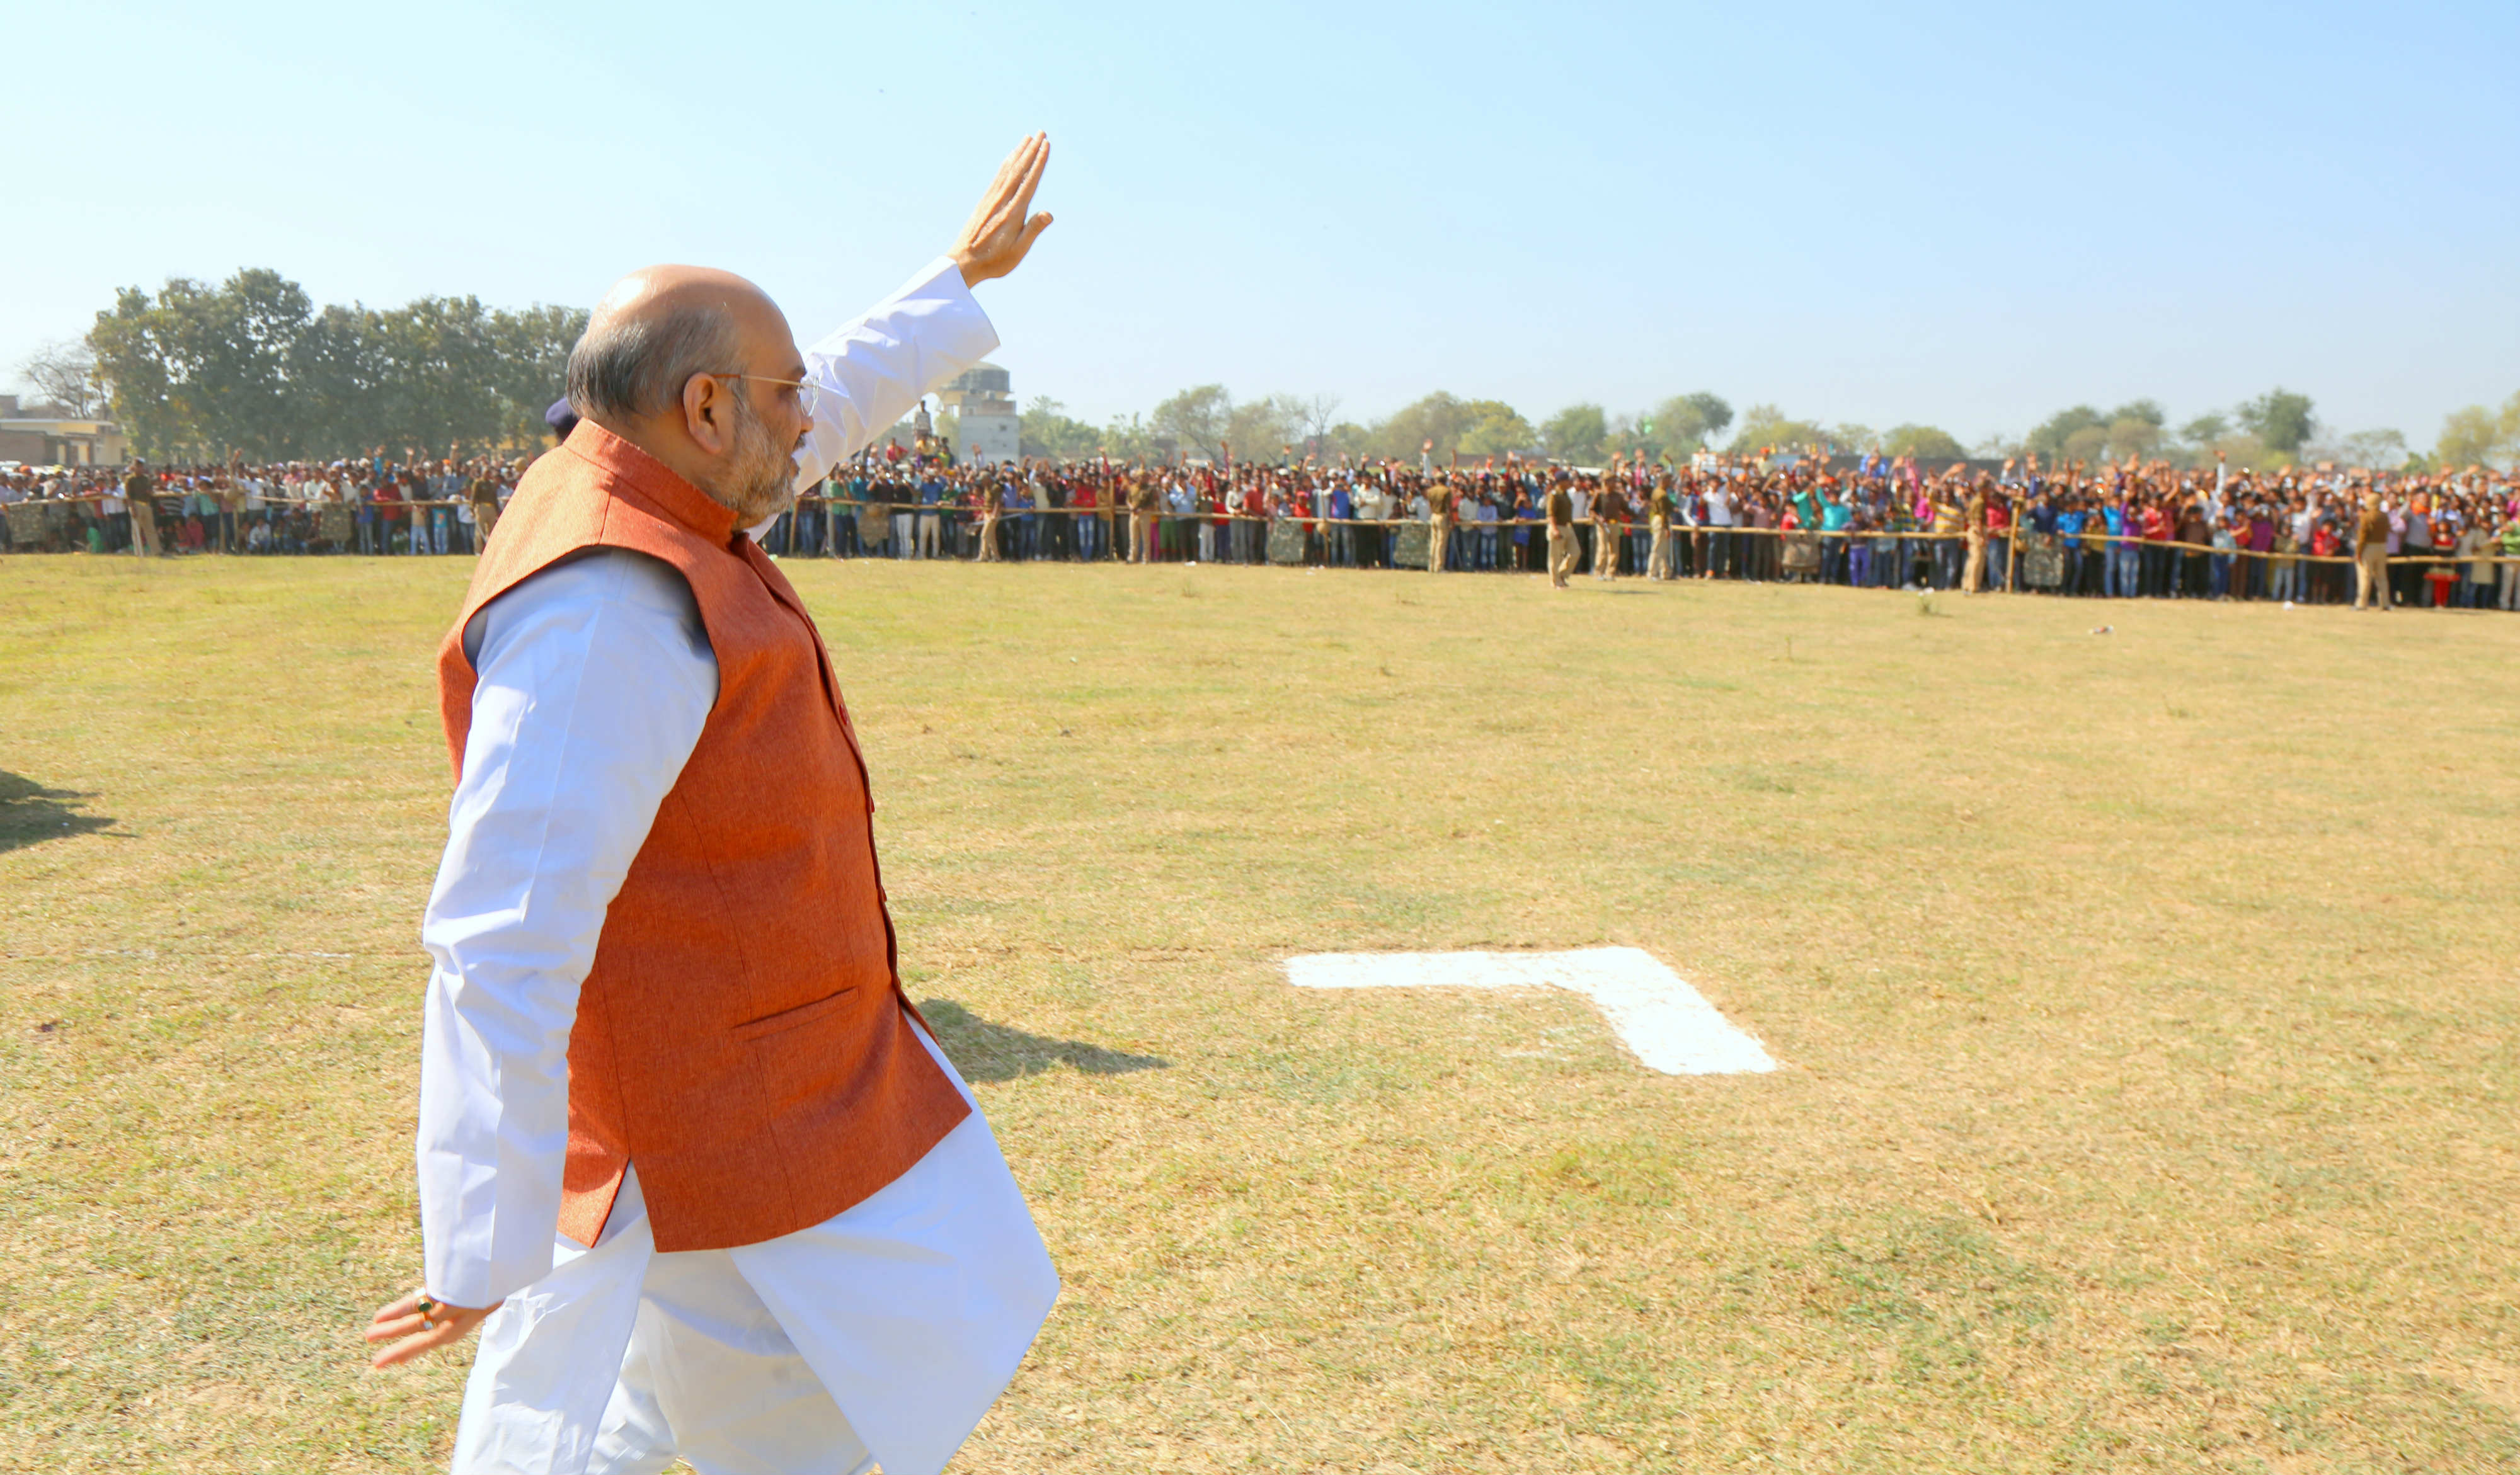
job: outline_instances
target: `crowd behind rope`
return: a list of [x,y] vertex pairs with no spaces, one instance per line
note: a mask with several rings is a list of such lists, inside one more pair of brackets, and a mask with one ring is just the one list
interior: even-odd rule
[[[2405,606],[2520,609],[2520,475],[2484,469],[2412,473],[2127,464],[2046,466],[2029,457],[1996,470],[1869,457],[1851,462],[1701,456],[1684,465],[1626,463],[1589,469],[1508,460],[1479,467],[1231,463],[1151,466],[1102,462],[973,466],[886,446],[844,465],[760,534],[771,554],[792,557],[1249,563],[1544,573],[1561,587],[1574,576],[1807,581],[1873,589],[1986,591],[2012,588],[2090,598],[2204,598]],[[439,555],[477,553],[524,468],[518,459],[388,461],[381,456],[324,465],[22,469],[0,476],[11,552]]]

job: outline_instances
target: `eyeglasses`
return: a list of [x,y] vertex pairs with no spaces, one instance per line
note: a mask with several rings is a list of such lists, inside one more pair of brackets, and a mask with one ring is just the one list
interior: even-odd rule
[[808,382],[738,372],[702,372],[708,377],[721,379],[749,380],[781,385],[788,393],[782,396],[791,399],[798,414],[810,418],[814,387]]

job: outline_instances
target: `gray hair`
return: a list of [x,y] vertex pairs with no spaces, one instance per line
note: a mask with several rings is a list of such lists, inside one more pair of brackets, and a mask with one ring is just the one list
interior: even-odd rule
[[566,394],[571,408],[582,418],[622,421],[664,412],[679,399],[683,387],[695,374],[731,369],[739,363],[741,344],[734,314],[721,304],[692,304],[652,314],[599,314],[570,351],[566,374]]

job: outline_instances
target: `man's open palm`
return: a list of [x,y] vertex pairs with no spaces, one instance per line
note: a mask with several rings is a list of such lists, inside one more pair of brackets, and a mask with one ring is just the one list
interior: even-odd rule
[[1030,136],[1010,155],[948,253],[960,268],[968,286],[1007,275],[1020,263],[1042,232],[1053,222],[1050,214],[1027,215],[1050,153],[1046,133]]

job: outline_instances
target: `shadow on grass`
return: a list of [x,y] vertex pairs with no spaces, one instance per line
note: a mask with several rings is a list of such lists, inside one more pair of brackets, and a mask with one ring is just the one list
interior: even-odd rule
[[48,788],[20,775],[0,770],[0,854],[58,838],[105,829],[116,823],[112,817],[82,814],[77,805],[90,794]]
[[1113,1075],[1169,1067],[1171,1062],[1159,1057],[1131,1054],[1081,1042],[1054,1040],[984,1020],[951,1000],[932,999],[920,1002],[920,1010],[931,1026],[938,1044],[968,1082],[1003,1082],[1040,1073],[1063,1062],[1087,1074]]

